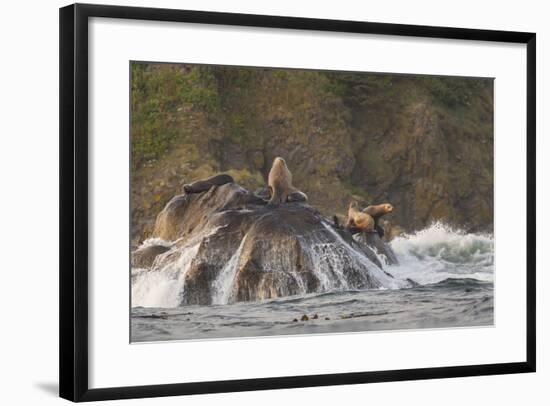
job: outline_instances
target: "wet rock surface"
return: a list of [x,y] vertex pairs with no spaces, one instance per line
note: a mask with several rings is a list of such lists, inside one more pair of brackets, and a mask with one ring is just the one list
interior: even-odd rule
[[382,239],[377,232],[365,232],[363,233],[359,233],[354,235],[354,239],[361,244],[375,250],[379,253],[384,255],[386,259],[386,263],[389,265],[395,265],[399,263],[397,258],[395,254],[387,242]]
[[153,264],[156,257],[161,254],[165,252],[170,250],[170,248],[164,245],[151,245],[141,248],[140,248],[132,253],[132,258],[131,263],[133,268],[150,268]]
[[154,228],[153,237],[171,242],[171,248],[154,246],[136,250],[132,256],[132,263],[142,267],[149,266],[148,272],[164,272],[182,280],[182,287],[178,297],[180,304],[219,304],[261,300],[294,295],[338,290],[371,289],[408,286],[409,282],[397,280],[384,270],[378,255],[384,254],[390,263],[397,260],[390,248],[375,234],[354,237],[347,231],[337,227],[307,203],[293,202],[267,208],[267,201],[235,183],[229,183],[221,186],[213,186],[206,192],[179,195],[172,198],[158,216]]

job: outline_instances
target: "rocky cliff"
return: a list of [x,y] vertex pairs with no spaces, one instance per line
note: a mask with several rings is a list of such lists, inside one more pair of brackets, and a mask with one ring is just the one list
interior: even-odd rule
[[228,173],[241,185],[250,190],[265,186],[266,177],[275,155],[284,157],[293,174],[295,186],[306,193],[312,206],[328,217],[336,214],[344,218],[350,198],[354,198],[364,205],[389,201],[397,208],[387,219],[407,230],[422,228],[437,219],[470,230],[491,230],[493,222],[493,80],[485,79],[381,74],[343,73],[271,69],[159,64],[133,64],[131,90],[131,178],[132,243],[135,247],[144,239],[153,235],[156,217],[171,198],[180,193],[182,184],[223,172]]

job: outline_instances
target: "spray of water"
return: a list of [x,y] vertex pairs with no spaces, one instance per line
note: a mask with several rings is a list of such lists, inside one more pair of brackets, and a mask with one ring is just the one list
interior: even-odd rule
[[[132,271],[132,306],[173,308],[180,305],[183,292],[186,274],[199,248],[200,244],[196,242],[193,245],[187,246],[179,251],[179,256],[177,260],[172,262],[170,260],[165,266],[146,271],[138,269]],[[174,253],[169,251],[160,256],[165,256]],[[162,258],[157,258],[157,262],[162,262]]]
[[143,241],[139,248],[140,249],[146,248],[150,246],[162,246],[170,248],[174,243],[174,242],[163,240],[165,239],[154,237],[156,238],[149,238]]
[[398,278],[410,278],[421,284],[436,283],[448,278],[471,278],[486,281],[493,281],[494,269],[494,243],[493,236],[486,234],[470,234],[458,229],[454,229],[447,225],[437,222],[427,228],[412,234],[396,238],[390,243],[399,260],[399,265],[387,267],[388,271]]
[[[484,234],[469,234],[438,222],[423,230],[394,239],[390,244],[399,259],[399,265],[389,265],[384,255],[377,254],[384,267],[383,271],[367,257],[347,242],[328,225],[323,223],[325,228],[338,243],[331,243],[321,236],[300,237],[300,247],[307,254],[319,283],[318,292],[344,291],[356,289],[357,281],[350,279],[349,269],[364,270],[353,274],[364,278],[363,282],[367,282],[382,289],[398,289],[410,286],[408,278],[422,284],[436,283],[449,278],[470,278],[486,281],[493,281],[494,253],[493,236]],[[213,230],[185,243],[169,242],[156,239],[143,242],[147,245],[167,245],[170,250],[158,256],[151,270],[132,269],[132,306],[173,308],[181,305],[185,286],[185,277],[203,240],[217,231]],[[222,265],[219,273],[212,284],[212,303],[217,304],[227,304],[233,301],[235,281],[247,236],[245,235],[228,262]],[[275,250],[269,264],[265,262],[266,271],[277,270],[288,273],[293,279],[301,295],[306,294],[306,288],[302,275],[290,272],[293,253]],[[286,292],[283,285],[280,292]]]
[[238,270],[238,266],[243,247],[246,240],[246,234],[241,241],[238,248],[213,282],[212,289],[213,290],[212,299],[213,304],[228,304],[231,298],[233,291],[233,287],[236,275]]
[[[348,257],[352,258],[353,266],[363,269],[368,270],[368,274],[371,278],[375,278],[379,283],[379,287],[382,289],[397,289],[409,286],[408,281],[393,278],[381,269],[362,253],[359,252],[347,242],[331,227],[324,223],[323,226],[336,238],[340,245],[346,252]],[[363,276],[367,277],[367,272],[365,272]],[[340,268],[340,272],[344,271]],[[345,278],[344,274],[341,276]]]
[[202,241],[215,233],[220,227],[198,235],[181,246],[177,243],[182,239],[170,242],[157,238],[145,240],[141,247],[146,247],[150,245],[162,245],[172,248],[166,252],[157,256],[151,270],[132,269],[131,278],[131,295],[132,307],[157,307],[170,308],[177,307],[181,304],[185,286],[185,278],[193,260],[197,254]]

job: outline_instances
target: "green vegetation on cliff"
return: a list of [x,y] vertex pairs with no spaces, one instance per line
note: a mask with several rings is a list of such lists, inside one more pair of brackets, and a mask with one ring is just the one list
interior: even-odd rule
[[157,214],[173,195],[180,193],[182,184],[223,172],[229,173],[242,185],[253,190],[263,185],[274,156],[285,157],[294,177],[294,184],[308,194],[310,203],[326,215],[345,214],[349,199],[354,198],[365,204],[389,201],[397,208],[389,220],[409,230],[423,228],[432,221],[439,220],[470,229],[491,230],[493,222],[493,80],[489,79],[275,69],[132,63],[131,90],[132,240],[135,245],[150,233]]

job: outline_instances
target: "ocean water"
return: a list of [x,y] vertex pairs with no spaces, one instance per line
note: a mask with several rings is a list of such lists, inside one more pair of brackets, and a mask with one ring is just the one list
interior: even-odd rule
[[[223,289],[233,269],[229,263],[226,270],[227,277],[217,281],[216,304],[208,306],[189,305],[179,306],[178,293],[182,288],[183,280],[176,270],[160,273],[150,273],[138,269],[132,270],[131,342],[140,342],[281,335],[340,333],[349,332],[430,328],[445,328],[493,325],[494,315],[493,289],[494,285],[494,249],[493,236],[486,234],[471,234],[437,223],[421,231],[394,239],[390,244],[399,260],[399,265],[385,265],[384,270],[392,274],[398,281],[412,279],[419,285],[400,289],[401,284],[395,283],[384,289],[358,291],[342,289],[315,294],[301,295],[263,301],[226,304],[227,289]],[[179,260],[177,269],[183,269],[196,253],[196,242],[191,242]],[[379,256],[384,264],[385,257]]]

